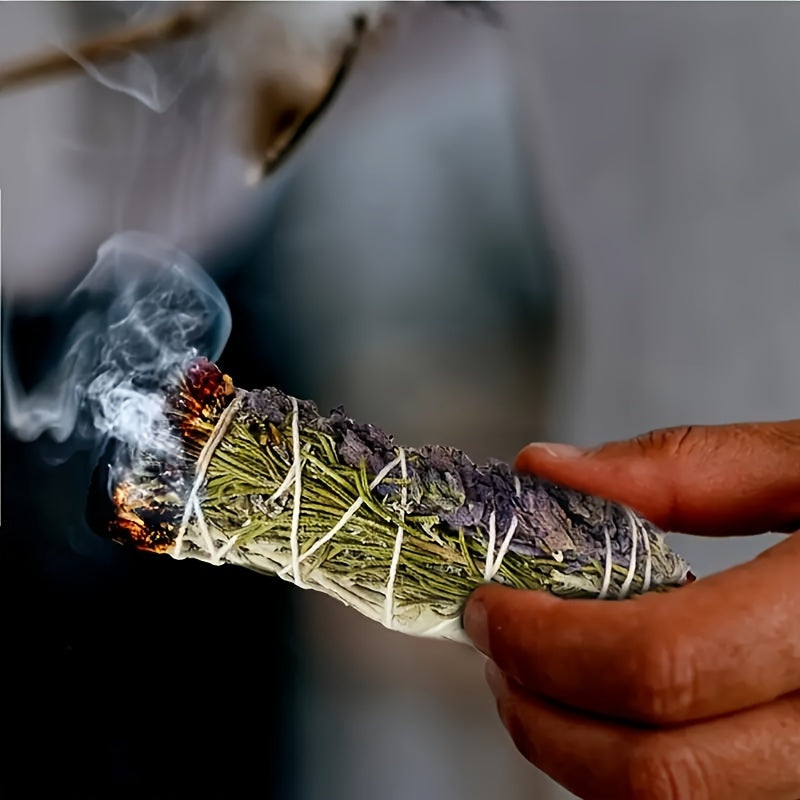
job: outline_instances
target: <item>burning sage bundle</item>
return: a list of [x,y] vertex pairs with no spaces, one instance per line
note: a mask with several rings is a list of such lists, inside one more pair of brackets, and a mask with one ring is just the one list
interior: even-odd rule
[[118,541],[181,558],[240,565],[284,578],[301,587],[323,591],[389,628],[411,634],[462,639],[459,616],[468,594],[482,582],[494,581],[512,587],[547,590],[560,596],[614,598],[682,584],[689,578],[688,565],[666,545],[661,532],[627,508],[514,472],[500,462],[479,468],[463,452],[447,447],[403,448],[375,426],[357,423],[339,410],[324,418],[310,401],[297,400],[276,389],[241,391],[209,361],[199,358],[190,364],[179,385],[167,394],[165,413],[175,445],[170,456],[138,451],[119,443],[96,473],[89,515],[95,530]]

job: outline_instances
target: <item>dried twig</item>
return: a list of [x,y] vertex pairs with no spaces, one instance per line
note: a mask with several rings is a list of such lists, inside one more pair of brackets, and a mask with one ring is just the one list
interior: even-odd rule
[[262,177],[266,177],[277,169],[296,148],[308,132],[324,113],[337,95],[356,59],[367,25],[364,17],[356,16],[353,21],[353,35],[349,44],[345,47],[337,68],[327,89],[317,104],[306,114],[300,118],[278,138],[264,157],[262,169]]
[[0,66],[0,93],[11,91],[37,81],[46,80],[82,71],[81,61],[97,64],[110,62],[121,59],[130,54],[131,50],[147,50],[206,32],[215,16],[210,13],[199,11],[195,8],[190,11],[182,10],[163,18],[132,29],[105,34],[76,46],[72,52],[57,50],[39,54]]
[[[22,88],[29,84],[81,72],[85,63],[100,64],[122,59],[135,50],[140,52],[166,45],[206,32],[226,8],[227,4],[204,4],[203,9],[182,10],[163,18],[129,30],[113,32],[80,44],[71,51],[54,50],[0,66],[0,94]],[[275,171],[295,149],[333,100],[349,72],[358,52],[367,21],[358,15],[353,21],[353,37],[342,53],[339,63],[328,86],[314,105],[290,116],[286,123],[270,133],[266,148],[258,155],[262,159],[260,173],[262,178]]]

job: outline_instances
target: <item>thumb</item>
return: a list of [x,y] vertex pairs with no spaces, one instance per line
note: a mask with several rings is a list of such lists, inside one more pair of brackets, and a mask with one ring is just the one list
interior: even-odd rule
[[548,480],[628,505],[664,529],[715,535],[738,535],[772,531],[788,532],[800,528],[800,420],[778,423],[747,423],[718,426],[692,426],[657,430],[627,441],[609,443],[591,450],[580,450],[566,445],[532,444],[523,449],[517,457],[516,466],[519,471],[533,473]]

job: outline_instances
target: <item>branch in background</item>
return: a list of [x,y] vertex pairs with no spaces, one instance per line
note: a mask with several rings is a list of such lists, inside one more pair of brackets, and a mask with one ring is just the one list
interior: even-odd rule
[[[259,161],[259,177],[263,178],[275,171],[296,148],[333,100],[348,74],[357,54],[367,25],[364,17],[354,17],[352,39],[344,48],[330,79],[321,88],[308,92],[290,82],[285,87],[268,81],[256,90],[252,99],[254,131],[250,148]],[[213,4],[213,11],[209,11],[210,5],[206,4],[203,11],[196,9],[177,12],[169,16],[134,29],[106,34],[76,46],[72,52],[54,50],[0,66],[0,93],[21,89],[31,84],[81,72],[85,63],[100,64],[121,60],[132,52],[155,49],[208,31],[225,8],[225,4]]]
[[353,33],[351,41],[346,46],[331,80],[321,97],[306,112],[292,113],[290,105],[288,116],[285,112],[276,119],[288,120],[290,124],[283,128],[270,132],[271,142],[264,152],[261,178],[265,177],[274,172],[296,148],[334,100],[353,66],[367,27],[366,18],[357,15],[353,20]]
[[164,18],[133,29],[106,34],[76,46],[73,53],[56,50],[36,55],[0,66],[0,93],[12,91],[38,81],[48,80],[83,71],[80,61],[101,64],[123,59],[134,49],[141,51],[154,48],[200,34],[208,30],[215,15],[194,10],[190,11],[180,11]]

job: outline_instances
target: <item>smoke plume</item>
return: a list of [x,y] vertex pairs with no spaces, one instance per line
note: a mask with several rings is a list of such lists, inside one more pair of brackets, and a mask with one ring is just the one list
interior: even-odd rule
[[230,334],[231,320],[226,300],[211,278],[187,255],[149,234],[129,231],[115,234],[99,248],[94,267],[69,297],[64,314],[72,321],[55,366],[39,384],[26,392],[18,377],[8,336],[4,336],[4,423],[22,440],[31,441],[47,434],[55,440],[79,448],[100,448],[112,437],[132,446],[165,453],[171,445],[163,412],[163,391],[187,360],[200,354],[216,360]]

